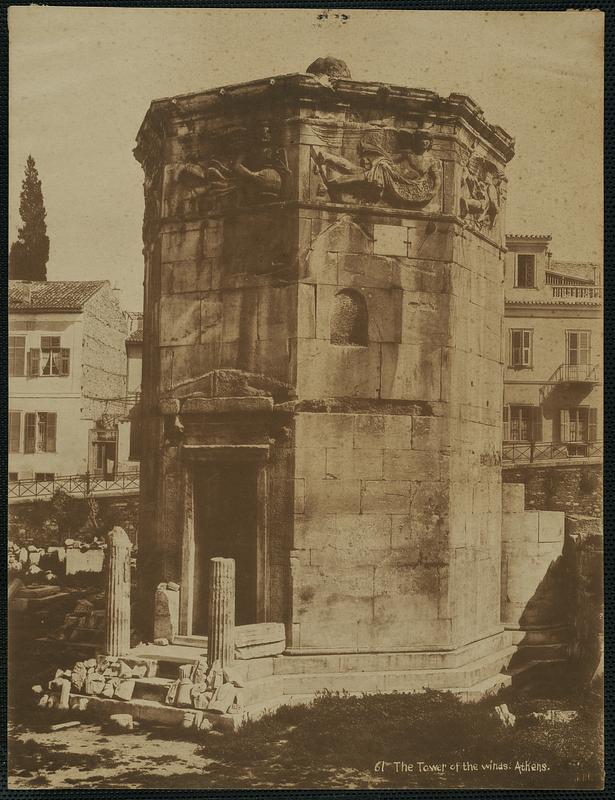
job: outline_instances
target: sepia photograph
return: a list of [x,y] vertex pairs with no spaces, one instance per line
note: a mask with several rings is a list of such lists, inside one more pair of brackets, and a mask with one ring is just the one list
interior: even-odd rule
[[595,790],[604,788],[603,358],[604,20],[602,10],[526,11],[292,8],[88,7],[17,5],[8,8],[8,508],[8,788],[12,790],[427,789]]

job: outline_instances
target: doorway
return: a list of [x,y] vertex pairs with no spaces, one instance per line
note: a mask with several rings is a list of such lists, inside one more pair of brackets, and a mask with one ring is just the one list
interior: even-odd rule
[[90,456],[89,469],[91,476],[100,477],[106,480],[114,480],[117,472],[117,430],[105,431],[101,431],[96,429],[90,432]]
[[194,635],[207,635],[209,562],[212,557],[234,558],[235,562],[236,597],[235,624],[240,625],[254,623],[257,619],[257,467],[254,463],[211,462],[199,464],[195,469],[193,487],[194,507],[194,567],[192,631]]

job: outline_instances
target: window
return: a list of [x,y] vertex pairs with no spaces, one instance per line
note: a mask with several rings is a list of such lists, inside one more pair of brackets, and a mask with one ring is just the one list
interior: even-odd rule
[[24,440],[24,453],[47,452],[56,452],[56,432],[57,416],[55,413],[43,412],[25,413]]
[[25,372],[25,342],[26,340],[24,336],[9,336],[9,376],[13,377],[24,376]]
[[503,408],[503,439],[506,441],[542,441],[542,409],[538,406],[525,406],[521,405],[517,406],[511,405]]
[[53,482],[55,479],[55,473],[49,473],[37,472],[34,477],[35,481],[48,482]]
[[511,366],[519,368],[532,366],[532,330],[524,329],[518,329],[516,330],[511,330]]
[[566,363],[569,365],[590,365],[591,346],[590,331],[582,330],[576,331],[567,331],[566,336],[567,340],[566,347]]
[[60,337],[45,336],[47,337],[41,337],[41,356],[40,360],[41,368],[41,375],[45,376],[56,375],[60,376],[69,374],[69,350],[61,348],[60,343]]
[[9,453],[16,453],[20,452],[21,438],[21,411],[9,411]]
[[535,288],[535,255],[531,254],[518,254],[517,258],[516,281],[515,286],[521,288]]
[[45,376],[68,376],[70,373],[70,349],[60,347],[60,337],[54,336],[45,336],[41,338],[41,348],[33,348],[28,351],[28,376],[32,377]]
[[596,441],[597,433],[597,409],[586,407],[577,407],[573,408],[560,409],[560,442],[567,443],[581,442],[583,443]]
[[368,313],[365,299],[360,292],[353,290],[342,290],[335,297],[330,326],[330,344],[341,345],[368,346]]

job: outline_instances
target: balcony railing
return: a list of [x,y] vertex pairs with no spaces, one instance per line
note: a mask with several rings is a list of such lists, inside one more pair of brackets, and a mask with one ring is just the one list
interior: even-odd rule
[[602,286],[574,285],[551,285],[552,293],[552,297],[559,299],[602,299]]
[[540,402],[543,403],[549,396],[555,387],[559,385],[575,383],[598,384],[600,383],[599,369],[597,364],[561,364],[555,371],[550,378],[539,390]]
[[564,443],[542,442],[513,442],[503,444],[502,451],[502,462],[504,466],[513,464],[536,463],[546,463],[556,461],[571,461],[577,459],[601,459],[603,455],[603,442],[572,442]]
[[139,491],[140,479],[140,471],[134,471],[118,473],[114,477],[96,476],[87,473],[79,475],[59,476],[52,481],[31,479],[12,481],[8,482],[8,494],[9,500],[50,499],[56,491],[60,490],[74,497],[85,497],[100,495],[112,495],[135,494]]

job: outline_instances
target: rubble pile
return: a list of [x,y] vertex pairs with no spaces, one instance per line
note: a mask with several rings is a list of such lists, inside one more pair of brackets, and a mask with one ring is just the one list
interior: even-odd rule
[[198,710],[207,710],[212,712],[236,714],[241,712],[244,706],[243,683],[232,669],[222,667],[219,661],[215,661],[210,667],[205,657],[201,657],[193,664],[180,665],[179,672],[179,678],[169,687],[165,702],[169,705],[186,708],[194,708]]
[[153,667],[145,663],[131,665],[118,657],[99,656],[83,661],[78,661],[71,670],[56,670],[55,677],[49,682],[47,693],[39,686],[33,687],[33,692],[39,697],[38,705],[42,707],[66,709],[71,708],[84,709],[87,705],[80,702],[80,697],[75,695],[98,696],[129,701],[132,697],[135,686],[135,679],[146,677]]
[[65,558],[65,548],[57,547],[40,548],[33,545],[19,547],[21,546],[9,541],[8,546],[8,572],[11,577],[19,576],[24,581],[30,583],[52,583],[57,581],[59,572],[63,571],[62,564]]
[[95,643],[103,638],[105,622],[104,593],[99,593],[90,600],[83,598],[78,600],[73,610],[65,615],[63,625],[54,633],[54,638],[70,642],[80,642],[84,640]]

